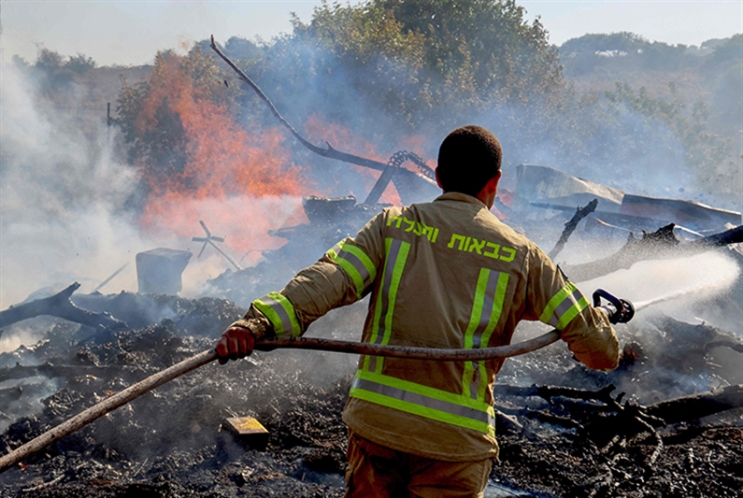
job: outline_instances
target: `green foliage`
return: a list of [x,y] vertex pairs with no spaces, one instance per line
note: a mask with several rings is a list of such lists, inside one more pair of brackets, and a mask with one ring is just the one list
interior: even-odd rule
[[[125,141],[128,146],[128,155],[129,162],[134,163],[140,158],[148,155],[149,141],[145,134],[140,132],[138,128],[138,117],[143,114],[145,102],[151,91],[151,86],[149,81],[142,81],[130,86],[125,79],[118,97],[116,110],[117,114],[116,123],[119,125]],[[156,60],[160,55],[159,53]]]
[[700,62],[699,56],[684,45],[671,45],[660,42],[651,42],[636,34],[624,32],[609,34],[590,34],[577,38],[569,40],[560,47],[560,56],[565,68],[565,75],[569,77],[582,76],[601,69],[617,68],[656,71],[674,71],[689,67],[697,67]]
[[294,35],[304,42],[326,49],[346,68],[351,68],[360,76],[352,81],[359,94],[368,96],[382,104],[387,113],[396,114],[415,128],[424,123],[441,122],[443,110],[453,120],[484,107],[520,104],[551,96],[561,91],[562,77],[556,51],[548,45],[546,32],[538,20],[529,25],[524,19],[525,11],[513,1],[473,0],[373,0],[356,6],[324,3],[317,8],[310,23],[306,25],[294,19]]
[[712,60],[716,65],[727,61],[740,61],[743,56],[743,34],[737,34],[728,39],[722,44],[716,47],[712,56]]
[[63,95],[70,89],[74,80],[74,75],[64,64],[64,58],[61,54],[43,47],[39,47],[36,60],[32,68],[32,73],[37,77],[42,94],[47,97],[53,99],[56,94]]
[[53,72],[60,69],[63,65],[64,57],[57,52],[41,47],[40,46],[37,56],[35,67],[38,69],[49,72]]
[[361,66],[373,62],[378,56],[406,62],[415,68],[422,55],[423,37],[407,29],[395,19],[393,12],[382,9],[373,4],[362,4],[355,6],[342,6],[337,3],[331,6],[324,2],[322,6],[316,9],[310,25],[304,25],[295,17],[293,21],[295,35],[329,50],[342,60]]
[[650,45],[649,41],[639,35],[628,32],[620,32],[609,34],[589,34],[566,41],[560,48],[561,57],[571,57],[590,55],[594,55],[598,52],[615,52],[634,53]]
[[68,60],[65,64],[65,67],[75,73],[81,75],[86,73],[97,66],[96,62],[92,58],[81,53],[79,53],[75,56],[70,56]]
[[494,92],[506,98],[525,101],[534,95],[540,95],[558,89],[561,76],[557,53],[548,46],[547,33],[537,18],[531,25],[524,20],[525,10],[513,1],[472,0],[468,1],[455,0],[427,1],[380,0],[372,3],[392,13],[405,29],[425,35],[424,56],[425,66],[445,80],[471,82],[477,92]]

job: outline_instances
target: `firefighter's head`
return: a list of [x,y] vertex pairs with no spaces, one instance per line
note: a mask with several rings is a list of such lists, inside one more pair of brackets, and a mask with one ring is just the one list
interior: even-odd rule
[[436,172],[439,185],[445,192],[458,192],[478,197],[487,186],[493,183],[494,178],[499,178],[502,158],[502,150],[498,139],[489,131],[479,126],[469,125],[454,130],[445,138],[440,147]]

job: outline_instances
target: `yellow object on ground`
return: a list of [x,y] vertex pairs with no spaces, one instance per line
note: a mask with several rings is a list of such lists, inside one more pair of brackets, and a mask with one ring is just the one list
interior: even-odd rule
[[270,432],[256,419],[252,417],[241,417],[239,418],[226,418],[226,424],[229,429],[238,435],[267,434]]

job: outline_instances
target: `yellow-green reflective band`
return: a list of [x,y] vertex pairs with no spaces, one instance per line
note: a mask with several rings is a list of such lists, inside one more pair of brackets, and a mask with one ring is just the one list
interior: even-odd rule
[[272,292],[256,300],[251,303],[267,317],[272,324],[277,337],[281,338],[285,333],[289,333],[296,338],[301,335],[301,329],[297,319],[295,309],[289,300],[278,292]]
[[540,320],[553,326],[560,331],[588,306],[588,302],[577,287],[569,281],[548,303],[540,318]]
[[[490,338],[494,332],[502,314],[509,278],[509,273],[500,272],[497,276],[497,281],[494,299],[493,308],[487,328],[485,329],[479,342],[479,348],[484,348],[488,347]],[[485,367],[485,362],[481,361],[479,365],[480,373],[480,379],[477,394],[477,399],[484,401],[488,382],[488,379]],[[492,274],[491,279],[496,278]]]
[[494,411],[492,407],[484,403],[475,403],[460,396],[421,385],[387,376],[365,372],[358,372],[351,389],[350,396],[399,410],[453,425],[467,428],[494,436]]
[[587,300],[584,296],[580,295],[578,301],[572,304],[560,317],[558,324],[556,328],[559,330],[561,330],[586,308],[589,304]]
[[399,241],[392,241],[390,245],[392,251],[395,247],[399,243],[396,253],[392,255],[393,265],[393,269],[391,279],[389,283],[389,288],[384,290],[388,292],[388,310],[385,319],[385,332],[382,343],[384,345],[389,343],[392,330],[392,322],[396,299],[402,275],[409,251],[411,246],[410,243]]
[[569,295],[573,293],[576,288],[572,282],[568,282],[560,291],[553,296],[547,304],[542,314],[539,319],[545,323],[549,323],[549,320],[557,306]]
[[[376,344],[387,344],[390,339],[392,328],[392,322],[396,298],[405,263],[410,249],[410,244],[397,239],[385,238],[386,256],[382,276],[382,283],[376,299],[372,331],[370,342]],[[380,371],[383,358],[371,357],[366,357],[364,361],[364,370]]]
[[[487,302],[486,291],[490,273],[490,269],[482,268],[479,274],[474,298],[472,311],[464,339],[464,349],[472,349],[476,330],[480,327],[483,322],[483,308],[489,309],[493,301]],[[462,392],[463,396],[468,396],[470,391],[470,386],[473,381],[473,376],[478,366],[478,362],[467,361],[464,365],[462,380]]]
[[[464,345],[465,349],[474,349],[486,347],[500,319],[502,313],[509,277],[507,273],[493,271],[483,267],[479,274],[470,321],[465,336]],[[462,395],[484,400],[485,389],[487,385],[487,377],[484,362],[465,362],[462,379]]]
[[376,277],[376,270],[370,258],[359,248],[351,244],[341,241],[326,253],[328,257],[339,265],[352,279],[356,288],[358,298],[361,299],[365,290],[370,286]]

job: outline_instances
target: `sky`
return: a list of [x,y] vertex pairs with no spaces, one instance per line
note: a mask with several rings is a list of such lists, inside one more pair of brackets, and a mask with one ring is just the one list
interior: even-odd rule
[[[275,36],[291,32],[290,13],[295,12],[304,23],[310,20],[314,8],[321,4],[320,0],[295,1],[201,0],[197,1],[145,0],[0,0],[0,48],[3,62],[9,62],[15,54],[29,61],[35,60],[38,46],[42,46],[68,56],[80,53],[90,56],[100,65],[137,65],[151,63],[157,50],[186,49],[195,41],[206,39],[212,34],[223,43],[232,36],[269,41]],[[743,0],[643,0],[592,0],[584,1],[546,0],[523,0],[516,2],[526,8],[529,20],[538,16],[550,35],[551,43],[559,45],[570,39],[589,33],[633,32],[653,41],[675,44],[697,45],[710,38],[724,38],[743,31]]]

